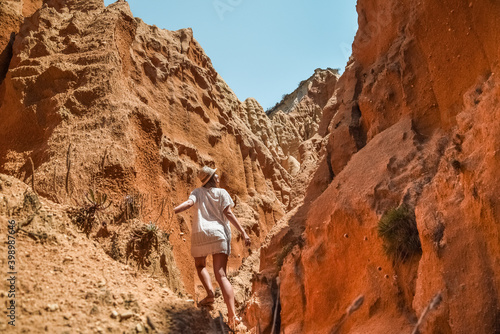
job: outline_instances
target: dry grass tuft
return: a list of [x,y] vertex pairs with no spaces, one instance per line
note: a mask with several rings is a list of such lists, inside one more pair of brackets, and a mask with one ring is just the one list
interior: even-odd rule
[[384,250],[387,256],[393,258],[397,262],[404,262],[412,256],[421,254],[422,252],[414,211],[408,206],[404,204],[396,208],[388,211],[383,215],[378,224],[378,235],[383,239],[384,245]]
[[81,208],[73,210],[68,212],[74,223],[77,225],[81,232],[84,232],[88,236],[91,232],[93,228],[99,220],[99,212],[106,210],[112,203],[111,201],[108,201],[108,195],[100,192],[94,191],[91,188],[88,193],[85,194],[85,199],[89,202]]

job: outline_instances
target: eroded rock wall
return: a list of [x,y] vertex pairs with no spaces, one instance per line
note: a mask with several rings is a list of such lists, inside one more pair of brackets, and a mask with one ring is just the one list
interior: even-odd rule
[[[32,15],[42,4],[42,0],[5,0],[0,3],[0,81],[0,85],[4,78],[9,66],[10,60],[12,56],[12,46],[16,33],[18,33],[24,18]],[[1,90],[0,92],[0,98],[1,96]]]
[[[171,217],[172,207],[186,199],[192,189],[199,185],[196,174],[201,165],[217,166],[222,177],[222,186],[228,190],[236,202],[235,212],[257,246],[292,203],[290,168],[281,162],[289,159],[279,145],[279,140],[268,125],[269,120],[259,104],[253,98],[241,103],[213,68],[210,60],[193,36],[191,29],[168,31],[149,26],[132,15],[126,1],[119,1],[105,8],[102,0],[47,0],[39,10],[24,17],[12,46],[12,56],[7,74],[1,86],[0,115],[0,170],[30,183],[33,175],[35,188],[38,193],[60,203],[83,204],[85,192],[91,188],[108,193],[113,201],[111,221],[119,224],[126,196],[139,196],[144,222],[154,221],[170,234],[185,285],[192,292],[194,272],[189,250],[189,213],[183,214],[178,221]],[[235,236],[230,266],[237,267],[248,253]]]
[[[250,322],[256,322],[259,312],[269,315],[276,300],[276,269],[280,280],[281,328],[287,333],[393,333],[410,332],[433,297],[440,292],[443,300],[439,307],[430,313],[421,329],[421,333],[494,333],[500,330],[499,304],[500,254],[498,247],[500,202],[497,195],[499,184],[496,172],[500,161],[498,54],[500,50],[500,35],[498,31],[500,4],[493,2],[471,1],[458,3],[451,1],[390,2],[358,0],[359,28],[353,44],[353,55],[337,85],[336,92],[325,106],[318,133],[323,136],[325,153],[309,185],[303,205],[287,215],[269,237],[261,251],[261,267],[254,280],[254,297],[247,313]],[[423,252],[403,261],[396,261],[385,254],[382,241],[377,232],[377,225],[383,214],[403,203],[414,210]],[[345,311],[359,295],[364,295],[364,303],[358,311],[345,318]],[[284,262],[277,269],[277,258]]]
[[288,207],[289,211],[301,204],[314,173],[324,157],[324,149],[325,133],[319,129],[325,107],[329,101],[335,100],[335,93],[338,87],[339,74],[337,70],[329,69],[316,69],[313,75],[300,83],[296,90],[284,97],[276,106],[266,112],[270,119],[268,127],[273,130],[283,154],[280,164],[289,171],[293,178],[291,189],[291,201]]
[[322,115],[323,109],[334,93],[339,76],[338,71],[333,69],[316,69],[314,74],[309,78],[301,82],[295,91],[287,95],[274,107],[266,112],[266,113],[272,121],[272,128],[280,140],[280,145],[286,155],[291,156],[301,163],[304,159],[300,151],[300,145],[311,138],[318,133],[319,125]]

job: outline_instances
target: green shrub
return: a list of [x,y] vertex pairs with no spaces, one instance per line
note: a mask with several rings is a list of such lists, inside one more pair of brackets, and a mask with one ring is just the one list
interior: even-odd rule
[[388,257],[393,258],[397,262],[401,261],[403,262],[415,255],[418,255],[422,253],[421,245],[417,228],[415,214],[411,208],[404,204],[396,208],[389,210],[383,215],[378,223],[378,234],[383,240],[384,251]]

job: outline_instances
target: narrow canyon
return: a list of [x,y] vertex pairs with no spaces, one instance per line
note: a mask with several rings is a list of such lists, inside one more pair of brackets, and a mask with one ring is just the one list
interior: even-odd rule
[[[450,1],[357,1],[358,26],[346,69],[319,68],[267,112],[254,97],[241,102],[215,69],[190,28],[172,31],[152,27],[133,15],[126,1],[120,0],[106,7],[103,0],[5,0],[0,2],[0,259],[2,269],[0,331],[11,333],[225,333],[226,309],[219,291],[213,309],[195,306],[205,296],[190,254],[191,212],[174,215],[172,210],[200,185],[196,174],[202,166],[218,167],[222,184],[235,202],[234,212],[253,242],[248,248],[234,230],[228,276],[235,289],[236,308],[243,320],[236,330],[241,333],[347,333],[351,334],[422,333],[500,333],[500,82],[500,2],[491,0]],[[10,319],[13,288],[15,293],[15,327]],[[15,270],[15,284],[7,280]]]

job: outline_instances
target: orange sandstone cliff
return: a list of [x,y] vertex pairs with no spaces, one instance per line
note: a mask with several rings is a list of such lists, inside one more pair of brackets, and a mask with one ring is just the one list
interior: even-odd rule
[[[46,0],[0,2],[0,172],[17,177],[34,188],[43,200],[44,208],[63,208],[84,204],[84,194],[92,188],[108,194],[114,203],[104,216],[106,225],[89,235],[103,244],[128,224],[155,222],[166,235],[174,259],[162,274],[169,277],[168,288],[196,294],[194,271],[189,253],[189,213],[172,219],[171,206],[184,200],[197,184],[196,172],[202,164],[219,167],[223,185],[236,201],[235,212],[253,240],[253,249],[244,249],[235,236],[230,266],[241,269],[232,276],[238,308],[245,309],[245,323],[251,332],[269,333],[273,327],[287,333],[410,333],[418,324],[420,333],[495,333],[500,331],[500,251],[499,235],[500,209],[498,173],[500,162],[499,68],[500,41],[499,24],[500,4],[493,1],[358,1],[359,28],[353,44],[353,54],[340,78],[334,70],[318,71],[266,114],[255,98],[241,102],[217,73],[190,30],[165,31],[133,17],[125,0],[105,7],[102,0]],[[414,252],[392,256],[378,229],[399,207],[415,228],[418,246]],[[102,260],[102,249],[92,246],[50,214],[36,220],[75,239],[50,244],[51,253],[63,246],[71,261],[76,258],[75,245],[91,250],[100,271],[115,265],[109,258]],[[131,198],[140,202],[142,222],[124,222],[123,209]],[[138,274],[125,274],[130,268],[122,266],[121,283],[132,289]],[[2,195],[18,202],[20,213],[26,205],[10,187]],[[7,204],[0,206],[2,219],[10,219],[15,210]],[[20,288],[26,295],[38,293],[37,282]],[[25,191],[27,187],[2,176],[3,183]],[[62,267],[42,274],[48,285]],[[28,317],[50,311],[35,310],[21,310]],[[143,299],[151,285],[139,287]],[[438,306],[429,303],[436,295],[442,299]],[[195,328],[181,321],[176,329]],[[149,301],[135,303],[148,310]],[[96,262],[84,270],[90,273]],[[74,278],[84,283],[87,277]]]
[[1,2],[0,3],[0,78],[0,82],[4,80],[12,54],[12,46],[16,33],[18,33],[24,17],[30,16],[42,5],[42,0],[6,0]]
[[[418,329],[421,333],[496,333],[500,331],[500,269],[499,234],[500,210],[498,169],[500,164],[500,82],[498,78],[500,46],[499,20],[500,3],[488,1],[425,1],[411,2],[358,0],[359,28],[353,44],[353,54],[337,85],[336,92],[325,106],[318,133],[324,137],[323,157],[309,186],[302,206],[284,218],[263,246],[259,269],[253,281],[254,293],[247,314],[248,322],[267,330],[272,328],[270,312],[275,311],[279,289],[280,327],[286,333],[410,333],[421,317]],[[385,214],[398,207],[407,207],[416,224],[420,250],[398,259],[389,256],[377,231]],[[345,311],[356,300],[363,302],[357,311]],[[428,307],[435,296],[442,297],[436,308]]]

